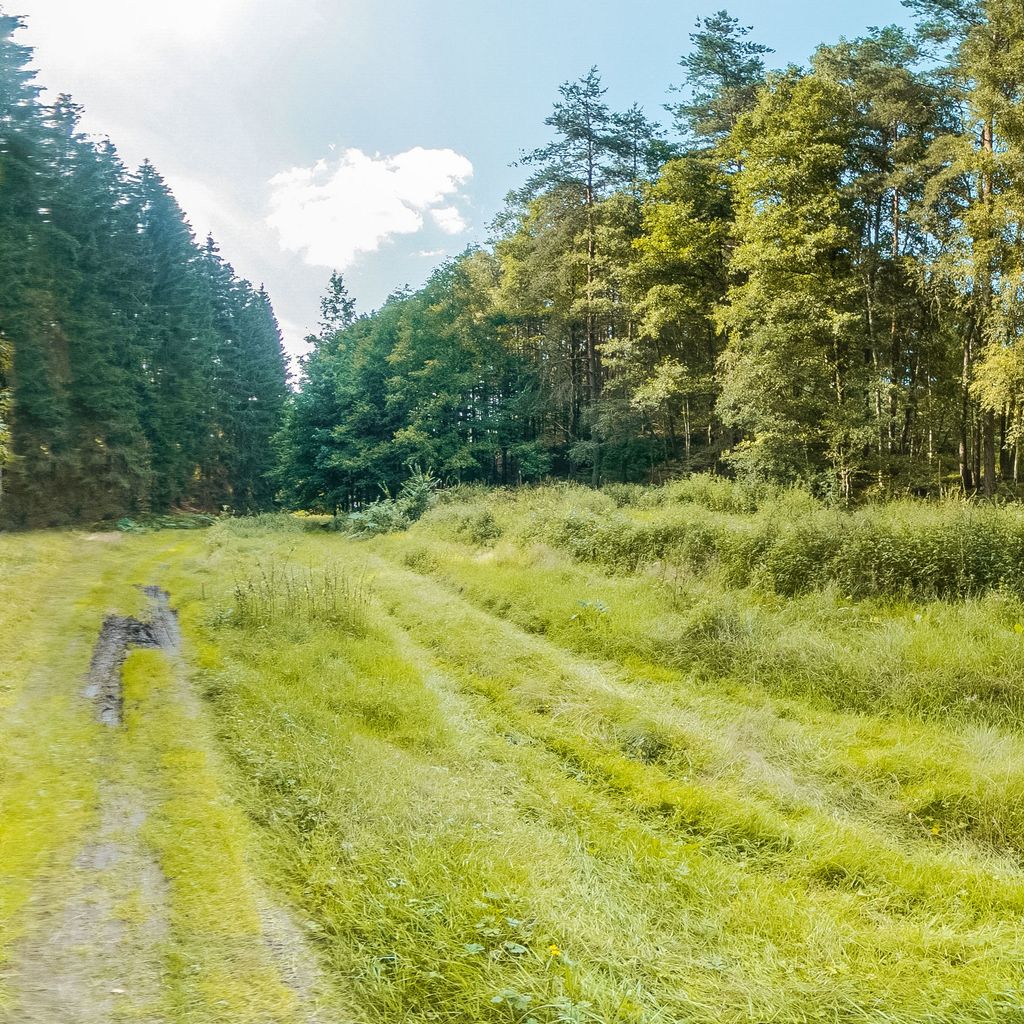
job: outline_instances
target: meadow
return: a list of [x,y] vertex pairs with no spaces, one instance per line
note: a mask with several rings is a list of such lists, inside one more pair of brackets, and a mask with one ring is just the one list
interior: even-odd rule
[[[352,537],[323,519],[277,515],[221,520],[207,530],[105,534],[41,533],[0,536],[0,697],[6,729],[0,765],[0,1020],[41,1020],[26,955],[53,924],[53,907],[79,899],[81,850],[104,832],[113,794],[145,811],[128,855],[87,884],[113,891],[108,910],[120,930],[107,944],[145,984],[100,977],[116,993],[94,1019],[209,1024],[354,1021],[659,1024],[663,1023],[1024,1022],[1024,736],[1020,733],[1024,655],[1024,516],[1014,507],[904,502],[839,513],[798,492],[694,478],[656,489],[551,487],[509,492],[460,488],[444,494],[414,526],[384,535]],[[181,619],[182,653],[135,650],[126,659],[124,728],[97,725],[80,686],[104,614],[137,611],[141,584],[165,587]],[[159,867],[148,890],[133,862]]]

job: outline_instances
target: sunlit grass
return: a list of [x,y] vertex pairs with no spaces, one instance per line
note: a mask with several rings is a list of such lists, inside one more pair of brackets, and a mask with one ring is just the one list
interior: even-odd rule
[[169,888],[164,1013],[173,1021],[203,1024],[298,1020],[296,998],[275,971],[262,937],[262,926],[248,860],[251,841],[244,818],[228,798],[216,756],[209,747],[206,726],[175,674],[180,672],[162,650],[131,651],[124,666],[126,720],[121,765],[125,780],[143,787],[152,803],[142,834],[154,854]]
[[[322,948],[373,1018],[422,1020],[842,1020],[999,1020],[1017,999],[1024,891],[1017,866],[1020,742],[968,713],[944,724],[941,707],[865,715],[826,694],[744,679],[713,659],[665,657],[665,617],[679,613],[657,579],[608,577],[541,550],[451,544],[433,537],[429,522],[412,534],[361,545],[328,536],[286,541],[296,565],[343,562],[366,579],[371,601],[363,630],[329,630],[289,620],[243,634],[216,617],[197,631],[224,654],[206,680],[241,774],[251,782],[247,805],[266,831],[284,886],[319,924]],[[243,552],[213,537],[216,575],[279,547],[270,530]],[[833,632],[852,644],[896,613],[856,605],[853,624],[839,616]],[[783,604],[734,593],[740,615],[787,615]]]
[[[162,584],[180,610],[195,703],[173,663],[154,651],[129,657],[123,766],[145,782],[155,804],[145,833],[168,878],[171,934],[166,1014],[174,1021],[288,1020],[295,1007],[259,948],[261,884],[294,909],[351,1019],[420,1022],[905,1022],[1004,1022],[1024,1014],[1024,740],[1019,731],[1020,604],[999,593],[963,601],[852,600],[833,586],[793,599],[731,584],[718,566],[699,574],[664,564],[616,572],[529,538],[533,515],[580,497],[572,490],[506,499],[478,493],[436,511],[409,533],[363,542],[304,529],[286,516],[225,523],[199,537],[131,537],[104,558],[105,578]],[[735,493],[701,492],[700,501],[741,517]],[[239,614],[239,581],[252,580],[259,614]],[[641,515],[659,513],[632,491],[613,500]]]
[[89,635],[97,612],[109,591],[102,576],[78,570],[73,561],[77,541],[68,535],[34,535],[30,537],[0,537],[0,701],[4,724],[0,755],[0,965],[10,958],[13,944],[24,932],[24,908],[34,885],[45,871],[59,876],[75,854],[75,841],[91,820],[96,801],[96,773],[92,766],[98,748],[99,730],[75,700],[84,680],[94,636]]

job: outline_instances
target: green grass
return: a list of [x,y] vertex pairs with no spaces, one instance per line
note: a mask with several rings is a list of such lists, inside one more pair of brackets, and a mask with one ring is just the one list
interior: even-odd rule
[[[549,527],[581,513],[655,522],[688,509],[756,532],[771,509],[835,518],[797,495],[698,481],[653,492],[627,488],[600,494],[565,488],[507,496],[473,491],[435,509],[410,531],[367,541],[305,530],[297,519],[222,522],[202,534],[129,536],[105,557],[105,577],[161,583],[171,591],[187,640],[183,667],[154,652],[133,653],[126,668],[130,711],[119,765],[147,784],[155,808],[146,833],[169,881],[168,1017],[173,1021],[291,1020],[297,1010],[260,949],[260,888],[294,910],[351,1019],[374,1022],[678,1022],[1010,1022],[1024,1019],[1024,740],[1021,734],[1022,605],[1004,588],[937,600],[882,593],[858,600],[831,578],[789,599],[760,579],[738,580],[715,548],[677,560],[608,561],[560,542]],[[35,535],[24,565],[73,550],[62,535]],[[904,516],[893,509],[856,513],[866,519]],[[31,664],[50,656],[30,647]]]
[[162,1013],[169,1020],[205,1024],[299,1020],[296,998],[276,972],[261,939],[262,927],[255,888],[247,860],[250,841],[244,816],[227,798],[216,755],[205,741],[205,729],[176,678],[177,668],[162,651],[138,650],[130,653],[124,666],[125,725],[119,762],[125,781],[144,782],[153,804],[142,834],[153,852],[169,887],[169,914]]
[[80,700],[92,650],[104,614],[116,606],[129,613],[141,607],[142,599],[127,577],[130,556],[119,547],[81,535],[53,533],[0,537],[0,705],[5,730],[0,750],[0,965],[9,958],[12,945],[24,931],[24,907],[39,877],[58,878],[67,871],[76,850],[76,843],[95,820],[104,736]]
[[[851,510],[825,508],[801,490],[753,489],[715,479],[696,477],[660,488],[644,489],[613,487],[602,493],[571,485],[489,496],[469,504],[477,516],[489,511],[494,518],[493,532],[511,531],[518,541],[540,541],[616,572],[629,572],[656,561],[696,573],[717,570],[731,586],[753,586],[763,592],[792,596],[831,586],[849,597],[963,598],[998,591],[1024,597],[1024,579],[1018,569],[1024,560],[1024,507],[957,500],[934,503],[898,501]],[[433,514],[438,527],[470,529],[459,519],[471,513],[464,507],[454,514],[443,509]]]

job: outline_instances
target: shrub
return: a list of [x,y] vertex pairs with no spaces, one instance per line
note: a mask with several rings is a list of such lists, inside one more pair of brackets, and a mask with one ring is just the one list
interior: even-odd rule
[[574,491],[552,489],[535,503],[518,538],[548,543],[581,561],[594,563],[617,572],[631,572],[646,564],[666,562],[699,574],[716,568],[731,586],[754,586],[766,592],[792,596],[832,586],[853,597],[961,598],[1001,591],[1024,597],[1024,510],[1016,506],[979,506],[969,502],[920,503],[911,501],[869,506],[850,512],[826,509],[808,495],[795,489],[759,490],[757,511],[739,514],[735,509],[751,506],[741,484],[692,477],[661,489],[648,503],[615,501],[618,491],[590,492],[589,498]]
[[306,529],[304,523],[293,514],[278,512],[236,517],[222,517],[216,524],[215,535],[219,537],[248,537],[271,534],[303,533]]
[[486,507],[473,506],[463,507],[446,504],[432,509],[424,518],[423,523],[432,533],[477,546],[487,545],[501,536],[502,531],[492,511]]
[[356,536],[369,536],[403,530],[421,518],[434,503],[440,482],[429,470],[424,471],[415,466],[410,476],[401,486],[397,497],[393,497],[385,489],[385,497],[370,504],[364,509],[352,513],[341,522],[341,528]]
[[362,510],[349,514],[341,523],[341,528],[355,536],[369,536],[405,530],[412,522],[394,499],[385,498],[372,503]]
[[129,533],[138,533],[169,529],[186,530],[203,529],[213,526],[218,520],[216,516],[202,513],[175,513],[171,514],[149,514],[135,518],[125,517],[117,521],[116,527],[119,531]]
[[641,506],[650,490],[641,485],[632,483],[614,483],[605,485],[602,489],[604,494],[610,497],[618,507],[632,507]]

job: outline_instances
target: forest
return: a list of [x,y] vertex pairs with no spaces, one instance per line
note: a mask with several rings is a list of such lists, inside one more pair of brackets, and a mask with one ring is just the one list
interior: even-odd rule
[[592,482],[657,481],[694,470],[803,486],[834,502],[899,493],[1017,494],[1024,388],[1020,336],[1022,284],[1024,26],[1013,1],[909,0],[917,30],[888,27],[817,49],[806,66],[767,71],[772,52],[724,10],[699,20],[671,91],[666,129],[638,108],[611,110],[597,68],[561,87],[550,117],[551,142],[518,158],[525,180],[492,225],[492,239],[441,265],[420,290],[398,289],[379,310],[360,315],[340,273],[332,274],[295,394],[289,393],[279,331],[267,293],[236,277],[211,238],[200,245],[154,166],[126,170],[110,141],[94,142],[77,131],[79,109],[66,94],[42,104],[12,17],[3,20],[0,160],[5,188],[0,239],[0,466],[4,467],[3,520],[14,525],[87,521],[174,508],[249,511],[278,504],[317,511],[358,508],[420,466],[449,481],[512,484],[560,476]]
[[211,237],[199,244],[159,172],[149,162],[132,172],[122,164],[111,141],[93,141],[79,131],[80,108],[64,93],[44,105],[29,66],[32,53],[13,39],[20,19],[0,13],[0,524],[50,526],[114,519],[141,511],[230,508],[243,512],[267,507],[274,501],[272,439],[287,397],[286,368],[279,330],[267,292],[237,277]]
[[611,110],[597,68],[562,86],[550,117],[551,143],[519,158],[527,177],[493,226],[493,241],[444,264],[418,292],[399,291],[378,311],[358,318],[342,281],[332,278],[320,329],[280,437],[282,494],[290,503],[323,509],[359,505],[384,482],[393,487],[411,462],[456,480],[508,484],[560,475],[588,481],[653,481],[694,470],[804,485],[830,501],[908,493],[1017,493],[1024,366],[1019,342],[1022,302],[1024,19],[1013,0],[909,0],[918,29],[874,28],[862,38],[819,47],[806,66],[766,71],[772,53],[724,10],[701,20],[682,59],[665,130],[637,108]]

